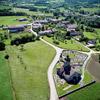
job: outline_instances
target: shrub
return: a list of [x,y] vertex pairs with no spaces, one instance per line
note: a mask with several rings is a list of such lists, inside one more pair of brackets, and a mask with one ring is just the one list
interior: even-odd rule
[[54,39],[53,43],[59,45],[59,41],[55,40]]
[[0,43],[0,51],[5,50],[5,43],[1,42]]
[[31,34],[23,34],[21,35],[16,37],[11,40],[11,45],[15,45],[24,44],[28,42],[35,41],[35,35]]

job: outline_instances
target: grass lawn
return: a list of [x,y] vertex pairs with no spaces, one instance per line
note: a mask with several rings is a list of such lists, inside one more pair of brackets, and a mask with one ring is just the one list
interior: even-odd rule
[[89,50],[81,45],[75,42],[77,41],[73,40],[67,40],[67,44],[66,44],[62,42],[58,42],[61,44],[57,45],[53,43],[53,39],[52,38],[44,37],[45,40],[59,47],[69,50],[75,50],[88,52]]
[[24,45],[24,49],[22,52],[20,49],[20,45],[19,47],[13,46],[14,47],[10,46],[7,47],[7,51],[10,57],[9,60],[9,62],[11,70],[12,77],[14,90],[15,90],[16,99],[19,100],[48,100],[49,98],[49,88],[47,78],[47,73],[48,67],[55,54],[55,50],[50,47],[42,42],[41,41],[37,41],[35,42],[28,43]]
[[18,19],[22,18],[26,18],[26,16],[0,16],[0,25],[15,25],[26,24],[30,23],[28,21],[22,22],[18,21]]
[[0,100],[13,100],[13,95],[10,81],[11,77],[10,76],[8,63],[4,58],[5,55],[3,51],[2,53],[0,50]]
[[95,28],[95,31],[97,32],[84,32],[84,34],[87,38],[91,39],[95,39],[99,37],[100,37],[100,29]]
[[99,8],[95,7],[97,8],[93,7],[95,8],[82,8],[80,9],[86,11],[90,12],[94,12],[99,11]]
[[[70,100],[100,100],[100,83],[96,83],[94,84],[89,86],[74,93],[66,97]],[[66,100],[67,100],[67,99],[66,98]]]
[[96,39],[97,35],[96,33],[90,32],[84,32],[84,36],[85,36],[90,39]]

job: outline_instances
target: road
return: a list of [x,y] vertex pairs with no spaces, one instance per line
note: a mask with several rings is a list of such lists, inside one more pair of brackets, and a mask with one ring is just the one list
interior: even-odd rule
[[63,50],[63,49],[57,47],[49,43],[41,38],[40,39],[40,40],[54,48],[56,51],[56,55],[50,65],[48,71],[48,78],[50,89],[50,100],[59,100],[56,89],[53,77],[53,70],[55,66],[58,61]]

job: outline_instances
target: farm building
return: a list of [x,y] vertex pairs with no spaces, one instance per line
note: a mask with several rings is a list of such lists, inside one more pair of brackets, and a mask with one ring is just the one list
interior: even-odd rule
[[67,31],[76,31],[74,30],[78,27],[77,26],[76,24],[68,24],[67,27]]
[[25,27],[24,25],[22,26],[14,26],[8,27],[8,29],[10,33],[14,33],[22,31],[24,31]]
[[47,20],[49,20],[49,22],[56,24],[62,21],[61,19],[55,19],[51,18]]
[[19,20],[20,22],[25,21],[27,21],[27,18],[20,18]]
[[48,24],[49,22],[45,19],[43,20],[39,20],[33,21],[33,23],[37,23],[44,24]]
[[43,25],[39,23],[33,23],[32,25],[32,29],[35,31],[43,27]]
[[87,42],[87,46],[90,47],[94,47],[96,43],[96,40],[90,40]]
[[58,23],[57,22],[57,27],[67,28],[67,24],[68,25],[71,23],[68,21],[62,21]]
[[38,32],[39,35],[43,35],[54,34],[55,31],[50,29],[48,30]]
[[83,34],[80,32],[78,32],[74,30],[71,30],[70,32],[70,36],[77,36]]

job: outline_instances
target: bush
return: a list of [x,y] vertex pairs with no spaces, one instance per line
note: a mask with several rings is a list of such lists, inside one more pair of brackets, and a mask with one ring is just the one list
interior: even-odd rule
[[96,50],[99,51],[100,51],[100,44],[97,44],[96,46]]
[[9,59],[9,55],[7,55],[9,54],[5,55],[5,59]]
[[40,36],[38,35],[36,38],[36,40],[40,40]]
[[0,51],[5,50],[5,44],[2,42],[0,42]]
[[59,45],[59,41],[55,40],[52,42],[57,45]]
[[23,34],[25,35],[21,35],[18,37],[13,38],[13,40],[11,40],[11,45],[15,45],[24,44],[28,42],[35,41],[35,35],[31,34]]

